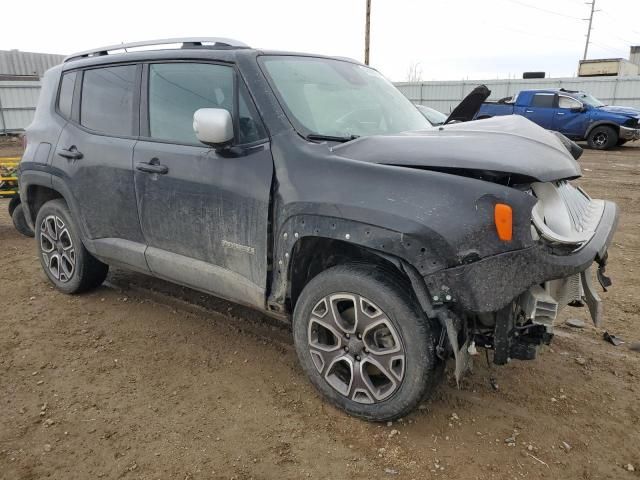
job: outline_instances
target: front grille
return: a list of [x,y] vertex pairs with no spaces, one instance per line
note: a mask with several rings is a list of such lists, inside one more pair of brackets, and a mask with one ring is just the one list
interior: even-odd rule
[[565,180],[551,183],[533,183],[532,188],[534,195],[539,199],[532,212],[532,221],[541,237],[553,243],[572,245],[578,247],[584,244],[593,236],[604,210],[604,201],[591,199],[582,189],[575,187]]
[[623,126],[630,128],[638,128],[640,125],[640,117],[638,118],[631,118],[624,122]]

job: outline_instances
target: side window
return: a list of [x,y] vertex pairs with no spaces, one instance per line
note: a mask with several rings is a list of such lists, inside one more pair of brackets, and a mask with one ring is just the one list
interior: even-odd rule
[[559,108],[570,109],[577,109],[582,107],[582,103],[572,98],[563,96],[559,96]]
[[135,83],[137,66],[133,65],[92,69],[84,71],[80,111],[80,123],[87,128],[110,135],[127,136],[134,135],[134,115]]
[[532,106],[536,107],[549,108],[554,108],[554,101],[555,95],[551,94],[535,94],[532,102]]
[[240,144],[252,143],[266,138],[267,136],[262,123],[254,109],[251,100],[244,84],[241,84],[240,88],[238,120],[239,127],[238,138]]
[[71,72],[63,75],[58,99],[58,109],[61,115],[67,118],[71,117],[73,94],[77,72]]
[[234,68],[221,65],[190,63],[170,63],[168,64],[151,64],[149,68],[149,121],[150,137],[159,139],[194,144],[199,144],[193,128],[193,113],[200,108],[223,108],[233,114],[234,96]]

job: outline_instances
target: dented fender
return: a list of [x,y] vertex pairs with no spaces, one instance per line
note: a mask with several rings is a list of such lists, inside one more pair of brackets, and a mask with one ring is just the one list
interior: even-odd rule
[[[377,164],[344,157],[327,143],[311,143],[290,132],[272,137],[272,152],[276,173],[273,191],[271,257],[272,270],[268,301],[270,308],[282,309],[287,291],[287,275],[296,242],[304,237],[319,237],[338,240],[360,246],[382,255],[389,255],[410,264],[422,278],[437,272],[476,261],[487,256],[528,247],[532,242],[530,227],[531,210],[536,198],[516,189],[483,180],[404,166]],[[494,206],[499,202],[511,204],[514,214],[514,229],[512,242],[499,241],[494,221]]]

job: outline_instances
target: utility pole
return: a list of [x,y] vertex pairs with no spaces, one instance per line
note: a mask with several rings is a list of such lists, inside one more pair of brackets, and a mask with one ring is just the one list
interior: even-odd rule
[[371,0],[366,0],[366,12],[365,35],[365,44],[364,63],[369,66],[369,56],[370,34],[370,20],[371,4]]
[[[593,0],[590,2],[584,2],[589,5],[591,5],[591,9],[590,16],[588,20],[588,31],[586,36],[586,40],[583,58],[583,60],[587,60],[587,54],[590,41],[590,35],[592,28],[593,14],[594,16],[595,10],[595,1],[597,0]],[[584,19],[585,21],[588,19]]]

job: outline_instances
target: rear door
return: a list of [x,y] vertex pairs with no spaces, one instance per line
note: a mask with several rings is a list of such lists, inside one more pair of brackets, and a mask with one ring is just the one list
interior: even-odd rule
[[[267,240],[270,192],[273,167],[267,136],[244,85],[232,66],[213,63],[175,62],[145,64],[141,113],[141,137],[134,150],[135,181],[139,213],[145,240],[148,245],[146,256],[149,267],[156,275],[242,303],[263,307],[267,272]],[[193,130],[193,113],[200,108],[224,108],[231,112],[235,126],[235,143],[234,148],[219,152],[199,142]]]
[[553,93],[535,93],[532,98],[529,106],[524,108],[523,115],[530,120],[544,128],[551,129],[553,125],[556,103],[556,99],[557,95]]
[[571,97],[563,95],[558,95],[558,107],[555,112],[554,123],[552,129],[560,132],[569,137],[578,138],[582,138],[587,127],[589,116],[582,110],[583,104],[579,101]]
[[[79,221],[96,254],[110,260],[121,260],[130,267],[145,270],[144,253],[144,240],[138,218],[132,166],[133,148],[139,131],[139,94],[142,65],[126,64],[79,70],[76,75],[75,90],[71,118],[60,135],[53,159],[53,166],[57,167],[65,186],[69,188]],[[61,109],[68,111],[69,105],[59,105]]]

